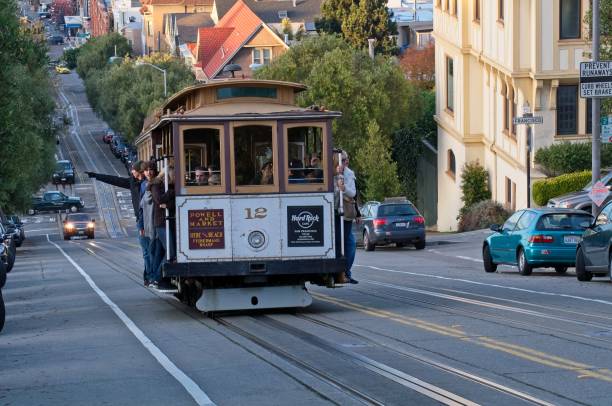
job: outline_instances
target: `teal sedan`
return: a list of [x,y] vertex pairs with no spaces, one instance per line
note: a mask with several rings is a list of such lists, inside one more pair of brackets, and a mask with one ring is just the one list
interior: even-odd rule
[[557,273],[562,274],[575,265],[576,249],[580,241],[586,225],[592,223],[592,216],[582,210],[566,209],[543,208],[520,210],[514,213],[503,225],[492,225],[491,230],[495,232],[485,240],[483,246],[483,259],[485,272],[495,272],[498,264],[516,265],[521,275],[530,275],[535,267],[554,267]]

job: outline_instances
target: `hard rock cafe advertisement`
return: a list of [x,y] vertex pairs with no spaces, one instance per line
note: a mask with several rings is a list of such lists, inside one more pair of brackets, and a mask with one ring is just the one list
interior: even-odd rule
[[289,247],[309,247],[324,246],[324,213],[323,206],[287,206],[287,226],[288,234],[287,239]]
[[225,249],[224,209],[206,209],[204,210],[188,210],[188,233],[189,249]]

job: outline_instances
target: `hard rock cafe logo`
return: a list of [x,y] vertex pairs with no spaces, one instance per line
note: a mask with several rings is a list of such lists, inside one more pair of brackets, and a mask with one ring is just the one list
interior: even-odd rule
[[319,222],[319,215],[314,215],[307,211],[303,211],[296,215],[292,215],[291,220],[292,222],[296,222],[300,228],[305,229],[310,229],[315,222]]

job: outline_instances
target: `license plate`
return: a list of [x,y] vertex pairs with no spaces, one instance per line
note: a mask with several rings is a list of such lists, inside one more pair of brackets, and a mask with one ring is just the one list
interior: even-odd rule
[[402,222],[398,222],[400,223],[395,223],[395,226],[398,227],[407,227],[407,224],[409,223]]
[[83,231],[78,231],[78,234],[83,235],[86,233]]
[[569,244],[577,244],[580,242],[581,238],[580,236],[568,235],[566,236],[564,236],[564,243]]

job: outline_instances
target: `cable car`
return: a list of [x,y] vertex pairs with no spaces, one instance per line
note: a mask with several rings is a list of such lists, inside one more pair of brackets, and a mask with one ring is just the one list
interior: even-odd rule
[[346,262],[335,236],[332,144],[332,122],[342,114],[316,107],[304,108],[296,106],[296,95],[307,88],[303,85],[289,82],[243,79],[231,79],[201,84],[186,88],[172,96],[161,108],[145,120],[143,130],[135,142],[140,159],[157,158],[160,168],[173,172],[175,181],[176,209],[165,222],[175,224],[176,258],[163,264],[162,276],[171,280],[182,300],[204,312],[267,308],[304,307],[313,302],[305,283],[334,287],[335,277],[344,271]]

